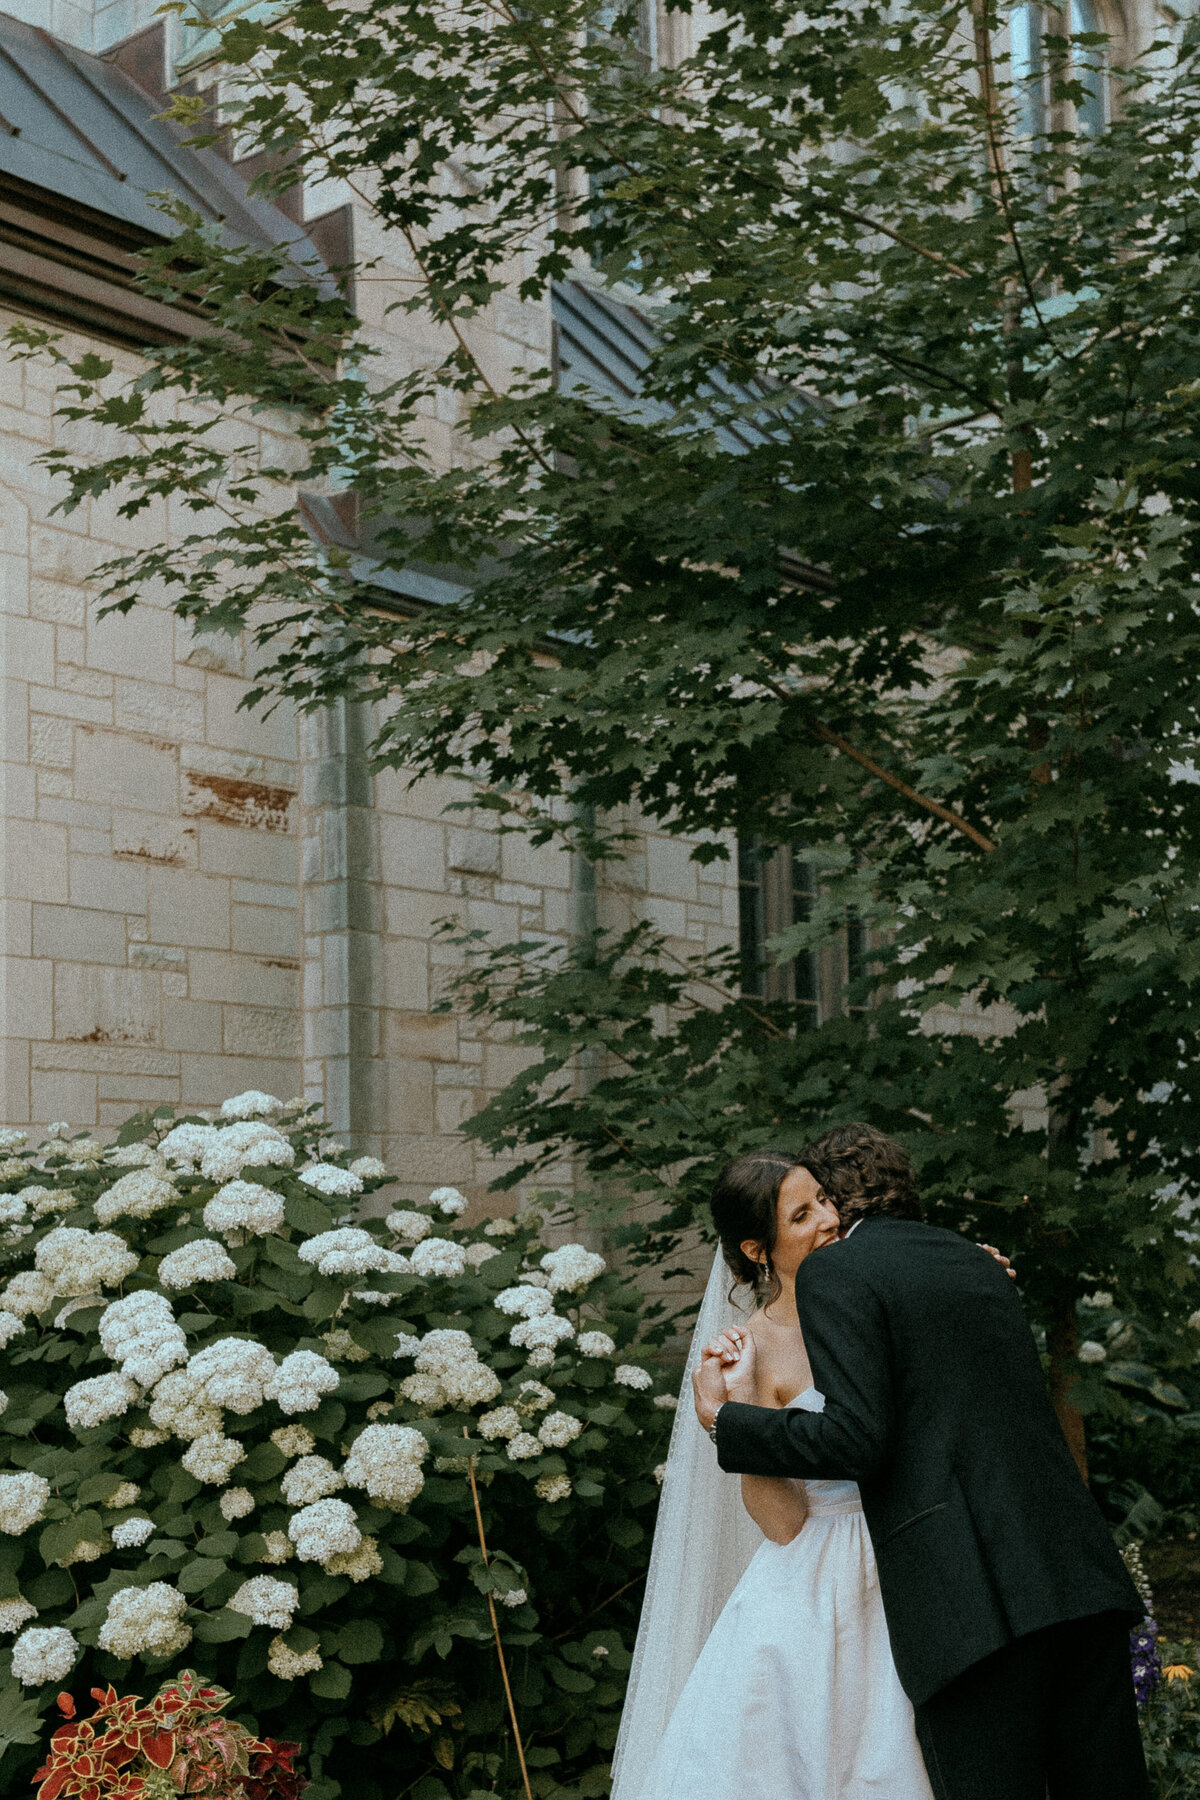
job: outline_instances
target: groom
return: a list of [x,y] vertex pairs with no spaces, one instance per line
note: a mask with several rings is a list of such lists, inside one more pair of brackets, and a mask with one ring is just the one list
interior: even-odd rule
[[919,1739],[936,1800],[1084,1800],[1149,1800],[1131,1679],[1128,1629],[1145,1611],[1067,1447],[1047,1394],[1039,1357],[1014,1288],[996,1262],[965,1239],[924,1223],[911,1164],[903,1148],[870,1126],[848,1125],[823,1134],[802,1161],[838,1206],[847,1236],[803,1263],[795,1280],[798,1309],[823,1413],[765,1408],[727,1401],[719,1360],[703,1361],[694,1377],[696,1410],[725,1471],[781,1477],[852,1479],[860,1483],[897,1670],[914,1706]]

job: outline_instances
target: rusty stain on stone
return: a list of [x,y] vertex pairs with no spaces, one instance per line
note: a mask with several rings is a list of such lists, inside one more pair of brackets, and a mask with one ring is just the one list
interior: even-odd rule
[[186,815],[213,819],[231,825],[277,833],[288,833],[294,791],[283,787],[231,777],[184,771],[183,811]]

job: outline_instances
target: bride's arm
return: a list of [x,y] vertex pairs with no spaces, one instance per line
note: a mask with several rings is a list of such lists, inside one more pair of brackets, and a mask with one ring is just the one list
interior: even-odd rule
[[[742,1500],[747,1512],[769,1540],[781,1545],[790,1543],[800,1531],[807,1517],[807,1500],[803,1482],[795,1479],[748,1474],[741,1477]],[[754,1369],[748,1379],[726,1370],[726,1388],[729,1399],[754,1404],[774,1404],[773,1394],[764,1399],[758,1390],[767,1383],[766,1375]]]

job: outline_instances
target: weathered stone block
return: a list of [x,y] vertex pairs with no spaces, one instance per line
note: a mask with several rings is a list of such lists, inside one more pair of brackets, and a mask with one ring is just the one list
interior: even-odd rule
[[77,906],[60,906],[38,903],[33,906],[33,948],[36,956],[99,964],[123,964],[126,956],[126,934],[124,917],[120,914]]
[[160,1040],[161,1028],[158,979],[153,973],[125,968],[101,967],[60,962],[55,968],[55,1038],[79,1043],[156,1045]]
[[127,735],[81,726],[76,739],[76,795],[81,798],[153,813],[176,815],[178,806],[178,782],[176,756],[170,745],[147,743]]
[[231,923],[228,880],[195,871],[152,867],[147,874],[150,937],[152,941],[211,949],[223,949],[229,947]]

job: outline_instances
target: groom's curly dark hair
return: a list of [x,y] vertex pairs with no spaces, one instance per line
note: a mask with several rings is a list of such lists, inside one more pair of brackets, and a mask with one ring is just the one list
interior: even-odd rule
[[833,1127],[804,1147],[799,1159],[818,1181],[837,1208],[844,1228],[853,1225],[858,1219],[879,1214],[920,1222],[925,1217],[911,1160],[903,1146],[874,1127],[860,1122]]

